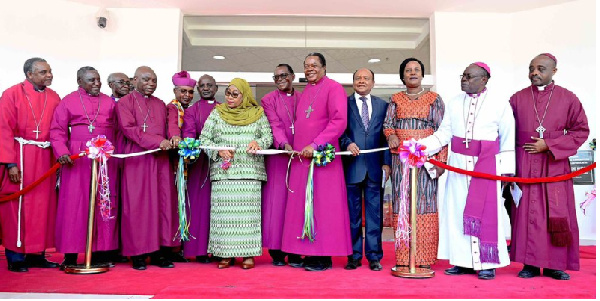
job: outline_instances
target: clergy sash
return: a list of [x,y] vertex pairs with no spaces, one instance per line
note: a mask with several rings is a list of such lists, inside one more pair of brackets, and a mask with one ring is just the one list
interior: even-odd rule
[[[480,242],[480,258],[481,262],[495,263],[500,263],[498,249],[498,215],[497,208],[498,204],[497,193],[497,185],[496,181],[482,178],[472,177],[469,185],[465,208],[463,214],[463,230],[465,235],[470,235],[479,238]],[[478,140],[470,140],[468,146],[463,142],[465,139],[453,135],[451,143],[451,149],[455,153],[478,158],[473,171],[491,174],[496,174],[496,156],[499,152],[500,147],[498,138],[494,141]]]

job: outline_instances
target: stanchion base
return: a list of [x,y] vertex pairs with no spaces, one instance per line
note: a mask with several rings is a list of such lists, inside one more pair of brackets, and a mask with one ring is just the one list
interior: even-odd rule
[[107,264],[98,264],[92,265],[88,268],[86,268],[86,266],[82,264],[83,265],[66,266],[65,269],[65,273],[70,274],[96,274],[103,273],[109,271],[109,268]]
[[405,278],[430,278],[434,277],[435,273],[433,270],[425,268],[421,268],[417,267],[415,270],[415,273],[410,273],[410,268],[408,267],[393,267],[391,273],[393,276]]

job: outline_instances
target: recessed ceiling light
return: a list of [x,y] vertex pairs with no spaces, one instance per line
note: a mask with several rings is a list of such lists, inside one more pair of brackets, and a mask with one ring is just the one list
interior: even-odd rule
[[376,58],[371,58],[373,59],[369,59],[368,62],[369,63],[376,63],[381,61],[380,59]]
[[219,60],[224,60],[225,58],[224,56],[216,55],[212,57],[214,58],[212,59]]

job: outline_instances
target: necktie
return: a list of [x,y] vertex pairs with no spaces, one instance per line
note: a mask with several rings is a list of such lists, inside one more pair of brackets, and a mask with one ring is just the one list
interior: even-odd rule
[[365,130],[369,129],[368,128],[369,122],[369,114],[368,110],[367,101],[366,103],[367,98],[363,96],[362,96],[358,99],[362,100],[362,109],[361,116],[362,122],[364,126]]

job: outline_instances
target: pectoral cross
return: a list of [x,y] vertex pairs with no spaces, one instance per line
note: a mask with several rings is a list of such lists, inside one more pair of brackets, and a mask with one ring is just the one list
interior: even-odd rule
[[91,122],[88,126],[89,132],[92,133],[92,132],[95,128]]
[[146,132],[146,128],[148,127],[145,122],[142,126],[143,130],[143,132]]
[[292,134],[293,136],[295,134],[295,130],[294,132],[295,128],[293,123],[290,127]]
[[539,138],[543,139],[543,132],[547,131],[546,130],[540,123],[540,125],[537,129],[536,127],[536,132],[540,133],[539,134]]
[[312,105],[310,105],[307,110],[304,111],[307,113],[306,118],[309,118],[311,113],[311,112],[315,111],[312,109]]
[[461,142],[464,143],[465,143],[466,148],[468,149],[469,147],[469,143],[470,139],[469,138],[465,138],[465,140]]
[[31,131],[34,132],[36,135],[36,139],[39,139],[39,133],[41,133],[40,129],[39,131],[39,126],[36,126],[36,130]]

